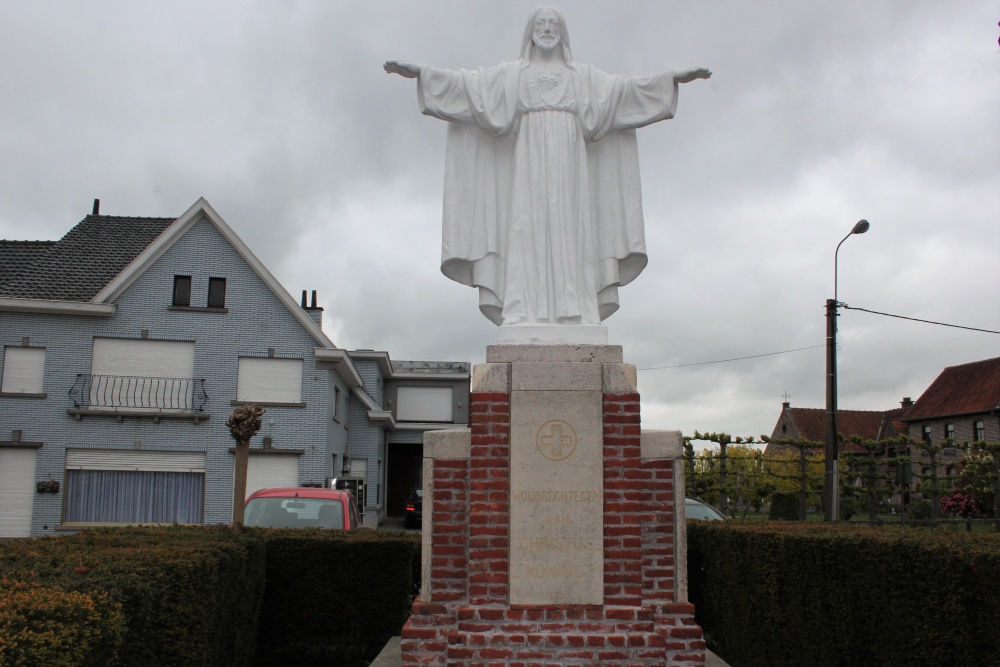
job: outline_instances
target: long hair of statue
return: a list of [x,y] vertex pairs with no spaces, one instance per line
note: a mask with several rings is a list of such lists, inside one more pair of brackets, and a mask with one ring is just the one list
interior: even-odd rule
[[570,39],[565,19],[559,10],[554,7],[548,6],[541,6],[532,12],[529,18],[524,32],[520,54],[520,58],[526,62],[530,61],[534,51],[535,46],[533,40],[535,22],[539,13],[544,10],[548,10],[555,14],[560,24],[560,47],[563,60],[568,64],[572,62],[572,57],[570,45]]

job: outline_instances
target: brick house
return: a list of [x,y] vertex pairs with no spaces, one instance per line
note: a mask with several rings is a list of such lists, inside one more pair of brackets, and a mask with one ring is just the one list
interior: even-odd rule
[[[385,514],[388,465],[394,441],[419,441],[423,430],[464,426],[467,419],[468,363],[389,362],[388,354],[338,349],[321,329],[322,308],[296,301],[203,198],[178,218],[144,218],[99,215],[98,207],[58,241],[0,241],[0,494],[0,538],[46,534],[100,523],[227,523],[231,518],[233,443],[224,422],[234,405],[251,400],[267,408],[261,431],[252,443],[247,491],[272,486],[326,485],[349,469],[351,476],[365,480],[365,525],[375,525]],[[401,381],[405,386],[402,406],[383,407],[384,387]],[[455,395],[449,415],[444,403]]]
[[[938,443],[950,437],[959,442],[982,440],[1000,442],[1000,357],[946,368],[915,402],[905,397],[899,407],[888,411],[838,410],[838,431],[847,438],[856,434],[864,439],[881,440],[905,435],[915,440]],[[826,434],[826,413],[824,409],[793,408],[785,401],[772,434],[772,439],[797,438],[823,442]],[[913,490],[919,483],[918,475],[931,473],[930,457],[917,447],[905,446],[897,450],[892,448],[885,456],[907,455],[913,462]],[[951,477],[959,472],[964,450],[946,447],[939,455],[937,474],[941,477]],[[864,453],[862,449],[848,442],[840,442],[840,453]],[[765,452],[770,453],[794,450],[787,446],[769,444]]]
[[[855,435],[865,439],[878,440],[897,437],[905,426],[898,418],[909,409],[904,403],[900,408],[884,411],[837,410],[838,431],[847,439]],[[778,419],[771,435],[772,440],[785,438],[802,439],[823,443],[826,436],[826,410],[813,408],[792,408],[789,402],[784,402]],[[841,442],[839,452],[844,453],[862,453],[863,449],[849,442]],[[796,451],[790,446],[769,443],[764,453]]]
[[[958,442],[1000,441],[1000,357],[945,368],[900,420],[906,424],[909,437],[937,444],[951,437]],[[952,476],[965,454],[962,450],[946,448],[941,453],[939,475]],[[903,452],[914,460],[915,472],[918,464],[924,474],[930,473],[929,456],[912,446]]]

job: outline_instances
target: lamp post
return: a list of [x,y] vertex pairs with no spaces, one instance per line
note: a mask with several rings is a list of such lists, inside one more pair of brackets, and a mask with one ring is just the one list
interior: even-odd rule
[[825,486],[824,521],[836,521],[839,517],[839,481],[838,458],[839,452],[837,418],[837,364],[836,345],[838,297],[837,281],[838,273],[837,263],[840,246],[852,235],[865,233],[870,227],[868,220],[862,219],[856,223],[851,232],[838,243],[835,253],[834,298],[826,300],[827,340],[826,417],[825,459]]

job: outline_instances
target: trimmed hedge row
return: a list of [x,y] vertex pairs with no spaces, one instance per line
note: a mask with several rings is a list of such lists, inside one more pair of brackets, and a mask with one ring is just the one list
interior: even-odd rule
[[420,537],[392,531],[233,530],[223,527],[173,527],[93,529],[69,536],[0,543],[0,667],[64,666],[71,667],[199,665],[246,666],[368,665],[390,637],[399,633],[420,583]]
[[[54,647],[71,641],[73,633],[92,634],[91,651],[66,665],[111,664],[140,667],[167,665],[249,665],[255,652],[256,630],[264,584],[265,544],[259,537],[218,528],[194,527],[90,529],[76,535],[6,543],[0,546],[0,572],[9,582],[3,589],[9,594],[12,580],[23,580],[28,586],[10,607],[8,618],[31,617],[34,604],[54,595],[50,604],[59,607],[56,597],[66,595],[64,618],[77,621],[51,624],[51,642]],[[9,647],[12,642],[22,647],[32,643],[32,635],[23,621],[22,628],[0,650],[0,665],[19,665]],[[124,621],[123,640],[116,640],[116,615],[102,604],[106,597]],[[78,609],[86,604],[84,598],[92,599],[101,611],[88,615]],[[83,598],[74,598],[71,593],[83,594]]]
[[421,549],[420,536],[396,531],[285,530],[263,530],[267,544],[267,582],[261,619],[256,663],[258,667],[312,666],[365,667],[375,658],[388,640],[399,633],[409,614],[411,603],[419,588]]
[[691,521],[688,525],[690,595],[711,647],[735,667],[870,667],[988,667],[1000,663],[1000,535],[941,532],[934,529],[798,524],[745,524]]
[[16,666],[43,665],[54,667],[74,667],[80,665],[99,667],[115,663],[125,630],[125,624],[120,605],[109,601],[107,595],[102,593],[87,594],[65,590],[59,587],[45,587],[33,581],[13,580],[0,576],[0,664]]

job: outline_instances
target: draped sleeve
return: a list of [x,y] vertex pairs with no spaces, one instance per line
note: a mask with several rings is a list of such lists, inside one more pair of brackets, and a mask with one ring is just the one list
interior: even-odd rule
[[587,148],[591,203],[595,221],[600,308],[603,319],[617,308],[617,287],[628,284],[638,276],[647,264],[641,196],[638,148],[634,129],[673,117],[676,110],[678,87],[671,72],[645,77],[631,77],[609,74],[589,65],[574,63],[574,82],[581,130],[588,141]]
[[453,71],[423,66],[418,85],[418,102],[422,113],[448,121],[442,224],[442,247],[441,272],[449,278],[463,284],[480,288],[480,308],[487,317],[499,324],[499,314],[502,304],[507,216],[517,123],[517,98],[521,62],[510,62],[486,69]]

